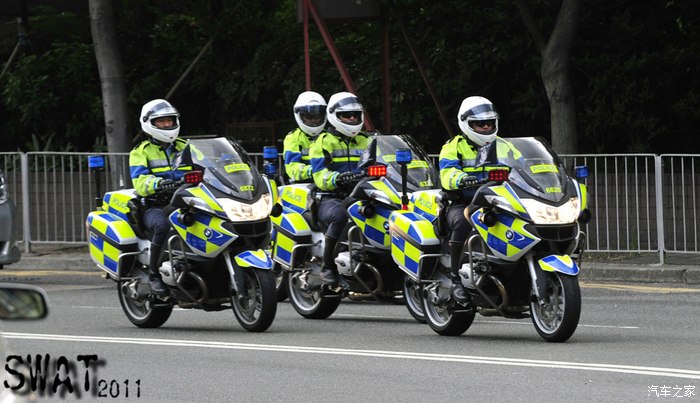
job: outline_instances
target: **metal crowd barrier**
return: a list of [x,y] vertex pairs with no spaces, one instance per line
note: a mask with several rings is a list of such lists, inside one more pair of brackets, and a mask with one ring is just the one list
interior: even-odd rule
[[[698,236],[698,219],[700,204],[698,187],[700,178],[698,155],[666,154],[579,154],[561,156],[567,167],[586,165],[591,173],[585,181],[588,187],[592,220],[585,228],[588,238],[588,252],[647,252],[658,253],[662,264],[665,252],[696,253],[700,252],[700,240]],[[0,168],[4,173],[18,211],[17,236],[28,252],[32,243],[80,244],[86,242],[84,224],[87,213],[96,207],[96,177],[87,169],[87,158],[95,153],[29,152],[25,153],[0,153]],[[129,187],[128,154],[101,153],[107,157],[105,172],[100,174],[102,191]],[[262,153],[249,153],[258,167],[262,167]],[[436,162],[438,155],[429,155]]]

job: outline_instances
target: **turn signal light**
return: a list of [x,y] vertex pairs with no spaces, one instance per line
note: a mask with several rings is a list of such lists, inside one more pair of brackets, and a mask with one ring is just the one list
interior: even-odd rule
[[195,170],[197,171],[193,171],[185,173],[184,178],[184,182],[188,184],[197,184],[203,181],[203,171]]
[[387,172],[387,167],[384,165],[371,165],[373,166],[369,166],[367,172],[369,177],[382,177],[386,176]]
[[508,180],[509,174],[509,170],[507,169],[497,169],[493,170],[489,170],[488,173],[488,181],[499,182],[504,182]]

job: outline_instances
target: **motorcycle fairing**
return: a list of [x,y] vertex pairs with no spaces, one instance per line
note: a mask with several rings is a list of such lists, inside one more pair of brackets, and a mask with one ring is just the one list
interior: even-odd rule
[[311,234],[311,230],[309,225],[305,219],[300,213],[287,208],[283,208],[283,213],[276,217],[270,217],[273,224],[274,225],[281,228],[286,232],[293,236],[306,236]]
[[[375,198],[379,201],[390,205],[401,206],[401,199],[399,193],[386,178],[382,178],[378,180],[367,181],[367,184],[377,190],[370,189],[364,190],[371,198]],[[389,203],[385,202],[389,201]],[[372,196],[377,195],[374,197]]]
[[104,195],[102,209],[123,219],[128,221],[127,215],[130,210],[128,206],[129,201],[136,198],[136,194],[134,189],[125,189],[123,190],[109,192]]
[[279,198],[282,206],[297,212],[301,213],[307,210],[309,195],[311,188],[311,184],[297,184],[293,185],[288,185],[279,188],[280,194]]
[[201,183],[196,187],[185,189],[181,196],[188,205],[194,206],[208,211],[222,218],[227,218],[227,215],[221,206],[217,201],[215,196],[209,191],[203,183]]
[[496,256],[509,261],[513,261],[517,260],[538,243],[541,239],[532,234],[525,229],[527,222],[514,216],[510,213],[500,212],[496,213],[497,221],[495,225],[491,227],[486,226],[480,219],[485,209],[480,209],[471,214],[471,220],[474,224],[475,228],[485,242]]
[[588,196],[587,193],[587,186],[578,182],[578,181],[572,179],[573,184],[574,183],[578,198],[580,202],[580,211],[584,211],[587,207]]
[[269,256],[261,249],[257,249],[259,250],[251,251],[251,250],[242,252],[235,256],[234,259],[235,263],[240,267],[250,267],[263,269],[267,270],[272,269],[273,263]]
[[[440,241],[434,231],[434,228],[431,222],[422,216],[410,211],[399,210],[392,212],[389,218],[391,239],[391,250],[392,258],[402,271],[406,272],[409,276],[415,280],[420,277],[421,261],[421,256],[426,253],[435,252],[439,252]],[[437,249],[433,251],[430,249]]]
[[568,255],[550,255],[543,258],[538,261],[539,266],[543,271],[554,272],[558,272],[569,275],[577,275],[580,271],[578,266],[574,260]]
[[500,186],[493,186],[488,189],[498,196],[503,197],[508,203],[523,219],[530,220],[530,216],[525,207],[521,202],[519,197],[513,188],[507,183],[507,182]]
[[414,192],[412,195],[409,209],[422,216],[432,222],[439,216],[441,200],[440,189],[432,189],[434,190],[429,190]]
[[360,208],[367,203],[359,201],[352,204],[348,209],[348,213],[353,222],[359,227],[365,237],[371,245],[383,249],[389,249],[391,244],[388,221],[390,214],[393,211],[381,205],[375,205],[375,213],[370,219],[360,213]]
[[118,216],[108,212],[96,211],[88,214],[86,221],[86,225],[88,233],[89,251],[91,258],[96,265],[113,276],[119,273],[119,254],[126,252],[136,252],[138,239],[135,234],[129,223]]
[[219,254],[221,250],[227,248],[234,240],[238,238],[238,235],[224,228],[223,225],[226,221],[218,217],[202,212],[198,211],[194,213],[194,223],[189,227],[180,222],[179,217],[181,211],[177,210],[172,213],[168,217],[173,227],[190,248],[198,255],[206,257],[213,257]]

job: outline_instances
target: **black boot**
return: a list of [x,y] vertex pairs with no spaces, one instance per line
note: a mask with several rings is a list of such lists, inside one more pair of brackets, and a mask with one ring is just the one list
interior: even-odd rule
[[464,305],[469,302],[471,298],[467,291],[463,287],[459,273],[459,270],[462,264],[463,250],[464,243],[451,241],[449,242],[450,264],[450,272],[452,281],[451,290],[452,296],[457,303]]
[[334,261],[335,253],[335,249],[339,238],[337,238],[326,235],[325,240],[323,259],[323,265],[320,273],[320,277],[323,284],[332,285],[337,285],[339,280],[339,276],[336,265]]
[[150,250],[149,275],[149,286],[153,295],[168,295],[168,289],[162,279],[160,274],[158,270],[160,265],[160,257],[162,249],[162,246],[160,245],[151,244]]

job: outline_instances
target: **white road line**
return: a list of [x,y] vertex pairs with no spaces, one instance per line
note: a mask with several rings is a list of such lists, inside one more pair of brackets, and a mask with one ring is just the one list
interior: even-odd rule
[[5,332],[4,337],[11,339],[44,340],[50,341],[108,343],[169,346],[174,347],[190,347],[263,351],[337,355],[436,361],[527,367],[549,368],[645,375],[663,376],[692,379],[700,379],[700,371],[669,368],[636,366],[594,363],[586,363],[493,357],[393,351],[347,349],[278,345],[273,345],[242,343],[162,339],[82,336],[72,335],[40,334]]

